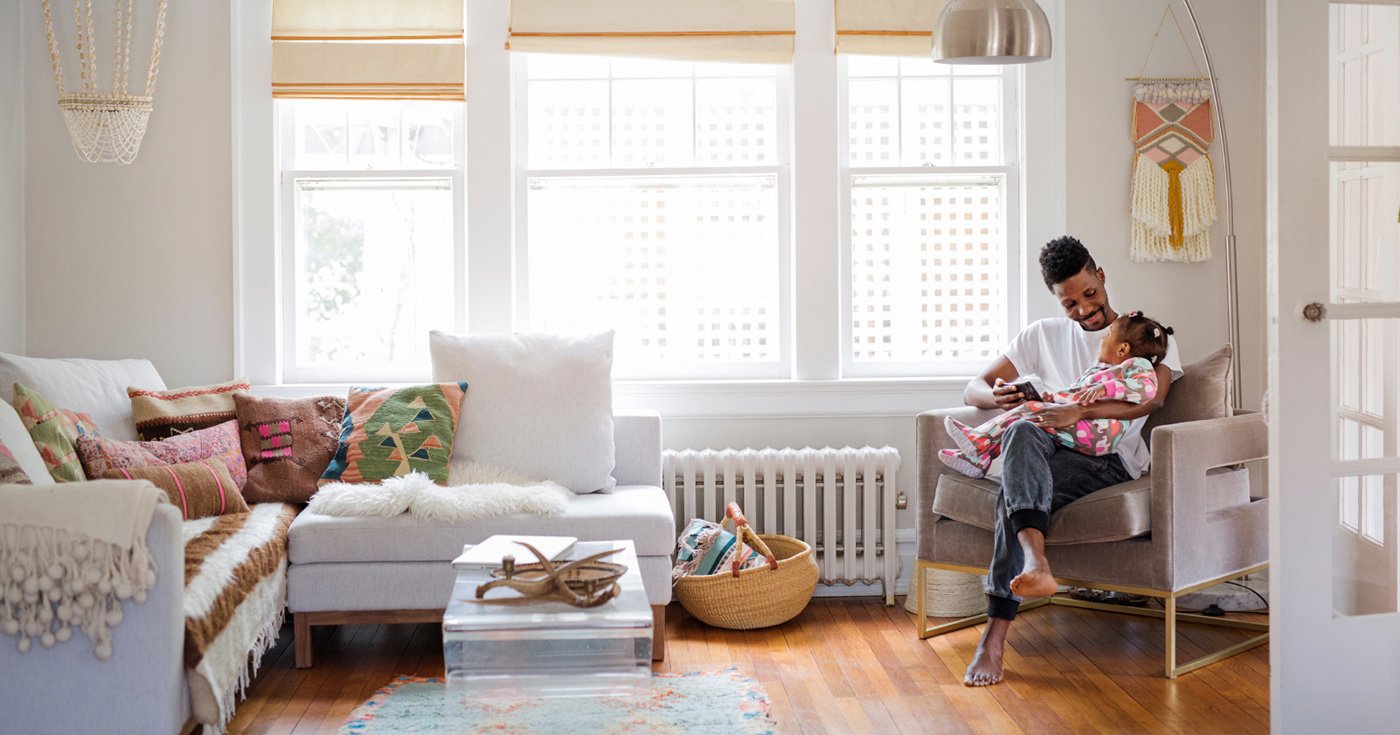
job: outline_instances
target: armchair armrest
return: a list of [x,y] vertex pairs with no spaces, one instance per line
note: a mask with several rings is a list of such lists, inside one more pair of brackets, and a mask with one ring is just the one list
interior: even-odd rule
[[961,406],[952,408],[931,410],[920,413],[916,418],[916,438],[917,484],[919,493],[918,510],[916,517],[916,533],[923,534],[923,524],[931,521],[934,495],[940,476],[946,472],[953,472],[936,457],[940,450],[957,448],[945,429],[944,418],[950,416],[964,423],[978,425],[1000,414],[999,410]]
[[1249,503],[1212,512],[1206,474],[1211,469],[1266,458],[1268,453],[1268,430],[1264,416],[1255,412],[1223,418],[1180,423],[1155,428],[1152,438],[1152,540],[1160,549],[1156,559],[1169,566],[1160,570],[1178,587],[1267,561],[1267,499],[1259,499]]

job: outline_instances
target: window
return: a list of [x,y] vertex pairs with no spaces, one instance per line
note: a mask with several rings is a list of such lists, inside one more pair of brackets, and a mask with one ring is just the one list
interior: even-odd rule
[[842,244],[849,269],[845,299],[843,374],[853,376],[967,374],[1001,352],[1008,338],[1013,313],[1011,267],[1018,250],[1019,172],[1014,120],[1019,78],[1013,67],[940,65],[926,59],[847,56],[842,58],[845,120],[842,184],[847,210]]
[[518,322],[535,331],[580,332],[616,328],[615,376],[638,378],[786,377],[787,352],[788,186],[787,72],[772,66],[617,59],[517,53],[515,112]]
[[282,382],[308,382],[424,379],[428,366],[427,335],[431,329],[458,330],[464,328],[463,178],[461,104],[429,102],[286,100],[277,102],[280,138]]

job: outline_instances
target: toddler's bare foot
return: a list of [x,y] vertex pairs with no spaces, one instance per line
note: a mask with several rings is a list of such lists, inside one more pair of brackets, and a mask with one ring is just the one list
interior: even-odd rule
[[1013,579],[1010,585],[1012,592],[1024,598],[1036,598],[1053,596],[1059,588],[1051,574],[1048,563],[1043,560],[1037,560],[1027,564],[1022,573]]

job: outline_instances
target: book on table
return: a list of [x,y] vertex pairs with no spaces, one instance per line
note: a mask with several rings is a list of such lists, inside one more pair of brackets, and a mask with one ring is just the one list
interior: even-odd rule
[[537,561],[532,553],[518,542],[530,544],[552,561],[562,560],[573,550],[577,542],[577,537],[557,536],[534,536],[499,534],[489,537],[477,545],[465,545],[462,553],[451,562],[455,569],[494,569],[501,566],[504,556],[513,556],[517,564],[529,564]]

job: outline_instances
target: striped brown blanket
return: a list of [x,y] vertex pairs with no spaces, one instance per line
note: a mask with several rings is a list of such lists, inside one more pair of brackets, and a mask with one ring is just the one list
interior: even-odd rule
[[288,529],[298,510],[288,504],[268,503],[253,505],[250,512],[192,520],[184,524],[185,556],[185,636],[184,653],[194,718],[205,725],[205,733],[222,733],[233,713],[236,703],[260,664],[263,653],[277,641],[285,606]]

